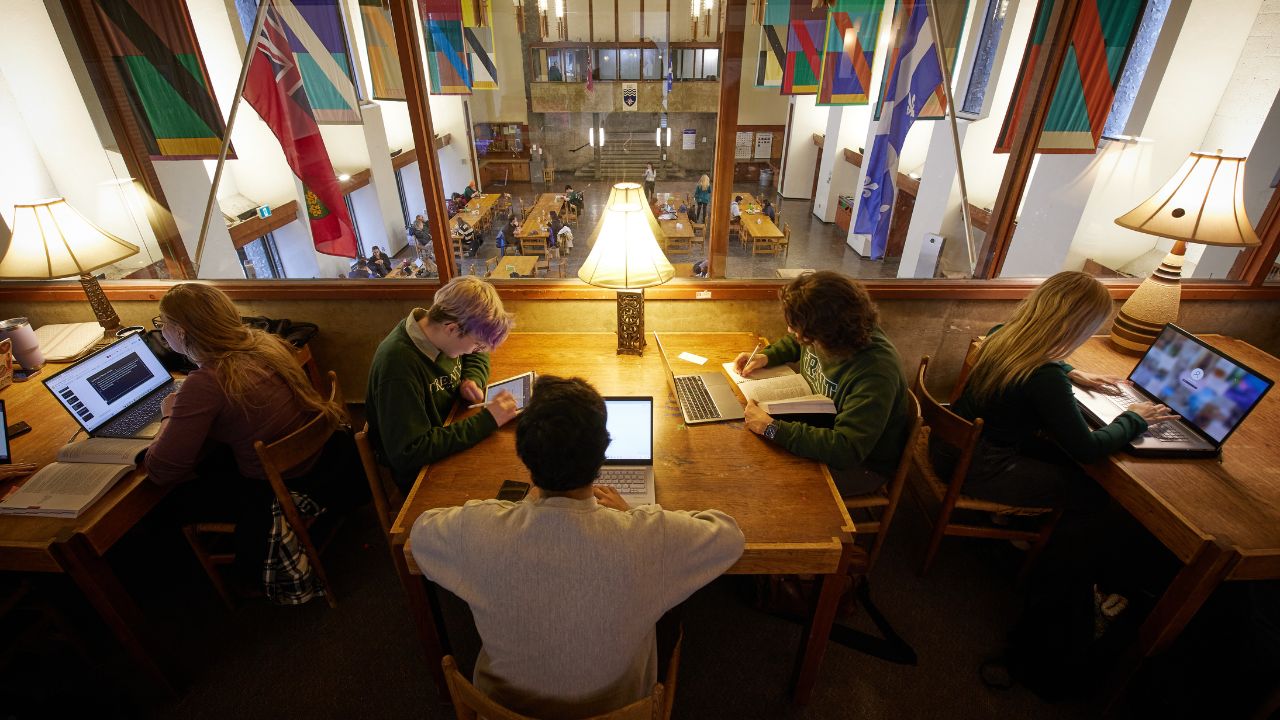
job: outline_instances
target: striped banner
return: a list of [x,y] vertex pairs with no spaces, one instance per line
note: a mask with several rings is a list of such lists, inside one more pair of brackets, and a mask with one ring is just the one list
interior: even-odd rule
[[[952,77],[956,75],[959,55],[958,50],[969,5],[968,0],[944,0],[935,4],[938,22],[941,29],[943,48]],[[946,118],[946,97],[944,88],[940,84],[927,100],[915,120],[937,120]],[[899,59],[897,48],[893,48],[885,65],[883,88],[886,84]],[[905,15],[900,18],[898,13],[903,13],[901,0],[897,0],[895,6],[895,34],[898,22],[906,22],[912,10],[909,6],[905,11]],[[884,101],[883,92],[877,102],[874,119],[879,120]]]
[[419,0],[420,14],[423,20],[430,89],[431,94],[472,94],[472,75],[468,66],[464,40],[461,3],[457,0]]
[[286,34],[295,57],[317,122],[329,124],[359,124],[362,120],[359,110],[359,100],[355,89],[350,54],[343,25],[339,0],[273,0],[286,28]]
[[824,50],[817,105],[867,105],[870,91],[871,73],[883,4],[882,0],[835,0],[827,16]]
[[781,87],[786,57],[786,43],[790,13],[790,0],[757,0],[765,3],[759,45],[754,86],[774,88]]
[[125,89],[149,154],[153,159],[204,159],[217,157],[225,131],[225,124],[214,97],[185,3],[168,0],[95,0],[93,6],[102,27],[112,57],[124,81]]
[[462,14],[464,38],[469,68],[472,75],[472,90],[498,90],[498,76],[496,64],[492,2],[475,2],[471,0],[462,0]]
[[[1045,121],[1037,151],[1043,153],[1094,154],[1111,109],[1117,84],[1144,9],[1145,0],[1083,0],[1071,29],[1070,45]],[[1031,38],[1023,58],[1017,85],[995,148],[996,153],[1006,153],[1010,151],[1022,110],[1032,97],[1031,78],[1041,52],[1054,1],[1045,0],[1038,9]]]
[[406,100],[406,95],[398,56],[388,0],[359,0],[361,16],[372,79],[372,94],[374,99],[385,100]]
[[822,65],[823,41],[827,16],[826,6],[821,4],[816,8],[812,7],[809,0],[791,0],[783,78],[780,93],[786,95],[800,95],[817,94]]

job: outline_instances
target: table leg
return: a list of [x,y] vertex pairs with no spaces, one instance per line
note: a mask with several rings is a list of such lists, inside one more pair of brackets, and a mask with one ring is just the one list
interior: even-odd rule
[[405,546],[401,543],[393,543],[391,547],[393,563],[407,595],[410,610],[432,679],[443,702],[448,702],[450,697],[448,687],[441,664],[443,657],[450,652],[448,641],[440,615],[436,597],[425,577],[410,573],[404,554]]
[[804,630],[803,642],[793,678],[793,700],[798,704],[808,704],[825,653],[840,599],[849,584],[848,568],[852,555],[852,542],[844,542],[837,569],[831,575],[819,576],[821,586],[813,613]]
[[1145,659],[1168,649],[1180,634],[1187,624],[1226,576],[1238,558],[1238,554],[1214,539],[1207,539],[1175,577],[1140,628],[1136,645],[1121,659],[1111,677],[1107,711],[1113,709],[1130,679]]
[[95,550],[83,534],[69,533],[58,538],[50,547],[55,559],[82,592],[135,662],[148,673],[160,688],[171,697],[178,695],[175,686],[158,661],[155,651],[156,645],[150,641],[147,621],[123,588],[107,563]]

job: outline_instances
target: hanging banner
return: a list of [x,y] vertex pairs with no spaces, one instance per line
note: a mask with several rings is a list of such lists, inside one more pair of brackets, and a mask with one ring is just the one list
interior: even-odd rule
[[697,142],[697,134],[696,129],[687,129],[682,130],[682,150],[695,150]]
[[498,86],[498,75],[496,64],[492,3],[488,2],[475,3],[470,0],[463,0],[462,5],[462,16],[464,39],[469,66],[472,76],[472,90],[496,90]]
[[[1114,99],[1115,89],[1144,9],[1145,0],[1083,0],[1071,29],[1070,44],[1044,124],[1037,153],[1093,154],[1096,150]],[[1017,84],[995,150],[998,154],[1010,151],[1021,112],[1033,95],[1031,81],[1043,43],[1054,3],[1047,0],[1038,7],[1030,41],[1024,54]]]
[[332,124],[358,124],[362,122],[342,17],[339,0],[273,0],[286,27],[286,34],[317,122]]
[[[968,0],[964,2],[937,3],[938,20],[942,36],[941,44],[953,78],[957,74],[958,48],[960,42],[968,7]],[[946,97],[944,89],[940,83],[928,98],[916,116],[915,120],[937,120],[946,118]],[[898,48],[894,47],[890,52],[888,60],[885,64],[882,87],[887,87],[888,79],[895,70],[900,58]],[[912,8],[902,9],[902,0],[897,0],[895,13],[893,37],[897,37],[897,29],[900,22],[909,17]],[[874,119],[879,120],[884,101],[883,89],[877,102]]]
[[462,10],[460,0],[418,0],[420,13],[423,21],[430,89],[431,94],[470,95],[472,86],[472,77],[467,61],[463,38]]
[[754,159],[769,159],[772,154],[772,150],[773,132],[758,132],[755,134],[754,155]]
[[786,95],[804,95],[817,93],[821,71],[823,40],[827,18],[826,5],[820,3],[818,8],[811,7],[810,0],[795,0],[791,3],[783,78],[780,93]]
[[790,11],[790,0],[757,0],[766,3],[764,11],[758,50],[755,83],[756,87],[768,87],[775,88],[781,86],[786,55],[786,44]]
[[836,0],[827,17],[824,52],[817,101],[817,105],[860,105],[869,103],[871,73],[883,4],[882,0]]
[[405,100],[406,96],[398,56],[388,0],[359,0],[361,16],[372,78],[372,94],[374,99],[385,100]]
[[185,4],[164,0],[95,0],[93,7],[103,30],[112,58],[123,80],[132,111],[150,156],[155,159],[204,159],[217,158],[225,131],[223,119],[211,90],[208,76]]
[[638,83],[634,82],[621,82],[623,111],[636,111],[638,104]]

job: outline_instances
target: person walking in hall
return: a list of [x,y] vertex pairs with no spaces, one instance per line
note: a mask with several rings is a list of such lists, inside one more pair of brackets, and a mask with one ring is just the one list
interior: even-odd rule
[[700,179],[694,191],[694,197],[696,208],[693,221],[699,223],[706,223],[707,208],[711,200],[711,182],[708,175],[703,174]]
[[651,199],[655,196],[656,188],[656,172],[652,163],[646,163],[646,169],[644,173],[644,190],[647,198]]

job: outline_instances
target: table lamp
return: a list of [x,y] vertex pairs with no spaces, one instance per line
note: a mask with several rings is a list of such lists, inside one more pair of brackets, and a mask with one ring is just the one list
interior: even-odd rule
[[120,326],[120,319],[92,272],[138,253],[140,248],[95,226],[60,198],[35,203],[15,205],[13,229],[8,249],[0,261],[0,279],[57,279],[78,275],[99,323],[104,329],[104,335],[111,337]]
[[1180,297],[1180,278],[1187,243],[1243,247],[1260,245],[1259,240],[1246,215],[1243,196],[1245,158],[1193,152],[1171,179],[1145,202],[1115,220],[1116,224],[1140,232],[1176,240],[1173,247],[1157,268],[1122,306],[1113,323],[1110,336],[1112,343],[1123,350],[1139,353],[1145,352],[1160,333],[1164,325],[1177,319]]
[[603,216],[590,237],[592,248],[577,275],[582,281],[595,286],[617,289],[618,354],[642,355],[644,346],[643,288],[664,283],[674,275],[674,269],[660,248],[656,236],[662,231],[650,209],[640,184],[625,182],[614,185],[604,209]]

